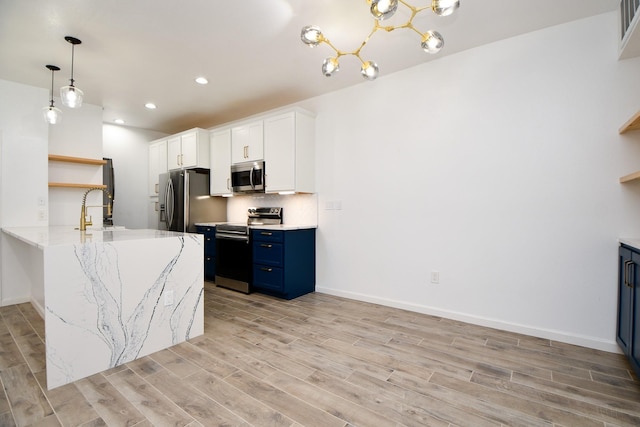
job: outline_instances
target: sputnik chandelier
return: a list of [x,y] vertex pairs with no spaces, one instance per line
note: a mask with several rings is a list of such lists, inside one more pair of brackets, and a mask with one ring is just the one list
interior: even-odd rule
[[[370,7],[370,11],[374,19],[374,26],[372,30],[356,50],[349,52],[342,51],[336,48],[317,26],[311,25],[304,27],[301,32],[301,40],[310,47],[315,47],[322,43],[326,44],[335,51],[335,56],[325,58],[322,67],[322,71],[325,76],[330,77],[340,70],[339,57],[350,55],[357,57],[361,63],[361,73],[364,78],[370,80],[376,79],[379,71],[378,66],[375,62],[370,60],[364,61],[361,56],[361,51],[373,35],[379,30],[390,32],[401,28],[413,30],[421,36],[421,47],[426,53],[434,54],[440,51],[445,43],[441,34],[433,30],[429,30],[423,33],[416,28],[413,24],[414,19],[418,14],[427,9],[431,9],[437,16],[449,16],[459,7],[460,0],[431,0],[431,5],[419,7],[413,6],[403,0],[365,0]],[[390,18],[395,14],[400,4],[411,10],[410,16],[404,24],[398,25],[381,25],[381,22]]]

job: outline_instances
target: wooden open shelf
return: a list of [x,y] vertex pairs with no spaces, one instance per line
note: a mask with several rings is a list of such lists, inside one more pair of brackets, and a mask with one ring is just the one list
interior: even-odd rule
[[637,113],[622,126],[619,130],[619,134],[621,134],[625,133],[629,131],[638,130],[640,130],[640,111]]
[[640,171],[627,175],[620,178],[620,183],[625,183],[636,180],[640,179]]
[[100,159],[96,159],[75,157],[49,154],[48,157],[49,161],[55,161],[71,163],[75,163],[91,165],[105,165],[107,160]]
[[100,184],[93,184],[73,183],[50,182],[48,184],[49,187],[68,188],[106,188],[106,185]]

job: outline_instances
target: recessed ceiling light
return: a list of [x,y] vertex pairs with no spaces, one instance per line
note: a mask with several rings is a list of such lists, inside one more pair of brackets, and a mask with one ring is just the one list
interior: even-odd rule
[[199,84],[204,85],[208,83],[208,80],[204,77],[199,77],[194,80]]
[[121,119],[117,118],[119,119],[114,119],[114,123],[119,124],[123,124],[125,123],[123,119]]
[[149,109],[155,109],[157,108],[155,104],[153,103],[149,102],[145,104],[145,107]]

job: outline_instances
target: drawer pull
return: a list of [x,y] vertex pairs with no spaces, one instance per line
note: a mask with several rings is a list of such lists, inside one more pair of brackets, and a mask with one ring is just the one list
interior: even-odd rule
[[272,236],[273,234],[272,232],[268,232],[264,231],[260,233],[261,235],[266,236]]
[[262,244],[259,246],[266,248],[271,248],[274,246],[271,244]]
[[273,270],[272,268],[262,267],[261,270],[267,272],[272,272]]

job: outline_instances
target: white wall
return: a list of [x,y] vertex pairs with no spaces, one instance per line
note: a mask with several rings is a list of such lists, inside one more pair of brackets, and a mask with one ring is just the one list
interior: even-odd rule
[[[42,108],[48,105],[46,90],[0,80],[0,227],[47,225],[46,211],[48,202],[47,183],[47,149],[48,127],[42,115]],[[28,300],[29,290],[22,289],[23,284],[5,274],[0,261],[0,306],[12,304]],[[1,235],[2,247],[0,254],[2,258],[13,255],[5,245],[5,237]]]
[[[640,133],[619,136],[616,129],[640,108],[640,58],[617,62],[617,14],[610,13],[510,39],[436,60],[408,70],[303,102],[301,106],[317,112],[316,165],[320,212],[317,251],[317,290],[325,292],[613,351],[618,350],[615,344],[617,259],[618,236],[640,236],[640,184],[619,185],[618,177],[640,169]],[[440,271],[440,284],[430,284],[430,271]],[[325,210],[326,201],[333,205],[341,201],[342,210]]]
[[120,225],[134,229],[157,228],[157,222],[150,219],[149,210],[152,201],[148,194],[148,152],[149,142],[166,135],[159,132],[104,123],[103,128],[103,156],[114,159],[115,191],[113,218],[115,225]]
[[[55,103],[62,109],[63,113],[61,122],[50,127],[49,142],[49,154],[96,159],[102,159],[103,155],[102,142],[102,107],[84,103],[81,108],[73,109],[62,106],[59,100]],[[49,188],[49,225],[69,225],[75,227],[79,226],[82,201],[83,195],[87,188]],[[92,184],[102,184],[102,166],[56,162],[49,162],[49,181],[56,182]],[[92,191],[87,198],[87,206],[102,205],[102,191]],[[102,221],[102,210],[98,208],[90,208],[87,214],[92,216],[94,225],[100,225]]]

